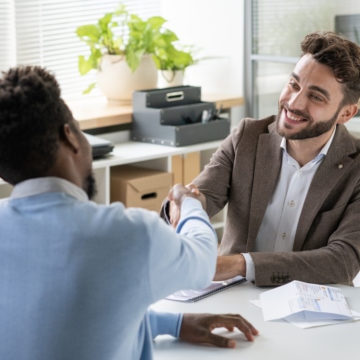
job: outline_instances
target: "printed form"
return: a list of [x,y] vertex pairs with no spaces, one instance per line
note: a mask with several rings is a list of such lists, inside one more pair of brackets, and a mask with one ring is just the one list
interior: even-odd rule
[[274,289],[263,292],[260,296],[260,303],[265,321],[283,319],[295,323],[302,322],[313,323],[313,326],[325,325],[332,321],[347,320],[355,320],[359,314],[355,314],[349,307],[347,302],[341,290],[335,287],[314,284],[297,281],[292,282]]

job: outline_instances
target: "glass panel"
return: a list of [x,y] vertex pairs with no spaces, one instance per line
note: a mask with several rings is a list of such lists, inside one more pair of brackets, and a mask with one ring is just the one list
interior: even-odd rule
[[338,1],[320,0],[316,1],[312,0],[293,1],[285,0],[259,0],[253,2],[253,22],[254,42],[253,53],[258,54],[268,54],[280,56],[299,56],[299,44],[306,34],[314,31],[323,30],[334,30],[334,17]]
[[[300,55],[300,43],[306,34],[316,31],[338,31],[354,40],[360,37],[360,2],[356,0],[345,0],[341,1],[335,0],[304,0],[300,1],[286,0],[248,0],[247,5],[251,10],[251,19],[245,19],[250,22],[251,36],[251,45],[247,46],[251,53],[247,55],[250,60],[247,64],[251,74],[251,79],[247,86],[246,93],[250,98],[249,107],[246,111],[248,116],[259,117],[267,116],[276,113],[279,94]],[[335,21],[337,15],[349,15],[358,14],[353,18],[342,18],[340,32],[339,18]]]
[[258,110],[258,115],[260,118],[268,116],[273,114],[277,114],[278,108],[278,99],[281,91],[287,82],[290,74],[293,70],[294,64],[285,63],[263,62],[258,62],[254,68],[255,72],[255,85],[256,103]]

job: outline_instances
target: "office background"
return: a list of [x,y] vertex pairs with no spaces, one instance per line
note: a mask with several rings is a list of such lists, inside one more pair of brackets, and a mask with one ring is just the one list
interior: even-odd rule
[[[173,0],[124,0],[128,8],[145,18],[154,15],[161,15],[168,20],[167,26],[178,34],[182,44],[193,44],[198,50],[198,58],[208,58],[187,69],[185,83],[201,86],[204,93],[234,94],[245,98],[245,106],[238,110],[239,116],[243,114],[257,116],[267,115],[276,111],[276,103],[279,92],[298,55],[300,41],[306,33],[316,30],[335,30],[335,15],[360,13],[360,3],[355,0],[304,0],[300,2],[293,0],[184,0],[180,2]],[[75,28],[79,25],[95,21],[102,14],[113,9],[119,4],[119,0],[0,0],[0,71],[14,64],[40,64],[48,67],[56,73],[62,87],[64,98],[81,97],[81,92],[92,81],[79,76],[77,69],[77,56],[86,52],[86,48],[75,35]],[[100,96],[95,91],[91,96]]]

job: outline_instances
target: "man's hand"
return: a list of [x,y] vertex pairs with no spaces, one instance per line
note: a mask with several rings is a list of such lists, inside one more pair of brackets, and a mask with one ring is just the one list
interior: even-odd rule
[[258,330],[253,327],[254,326],[241,316],[236,314],[184,314],[179,336],[182,340],[193,343],[202,344],[210,344],[218,347],[233,348],[236,346],[236,341],[219,335],[213,334],[212,330],[222,327],[226,328],[228,331],[232,331],[236,328],[242,332],[243,332],[248,341],[253,341],[255,335],[258,335]]
[[217,259],[216,271],[214,279],[216,281],[226,280],[233,277],[240,275],[244,277],[246,276],[246,262],[244,256],[241,254],[233,254],[235,255],[218,256]]
[[169,216],[170,222],[173,227],[176,227],[180,218],[181,212],[181,206],[182,202],[185,197],[192,197],[200,201],[204,208],[204,196],[201,194],[196,186],[191,184],[186,186],[181,185],[176,183],[170,190],[168,196],[169,201],[170,199],[169,212]]

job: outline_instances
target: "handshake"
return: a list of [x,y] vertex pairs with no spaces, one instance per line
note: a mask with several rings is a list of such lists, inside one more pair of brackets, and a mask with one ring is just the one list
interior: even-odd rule
[[160,215],[166,222],[174,227],[176,227],[180,218],[181,210],[181,206],[184,199],[188,197],[192,197],[200,201],[203,208],[206,209],[206,201],[205,197],[199,190],[196,185],[191,183],[185,186],[178,184],[174,185],[170,190],[167,197],[164,201],[161,207]]

